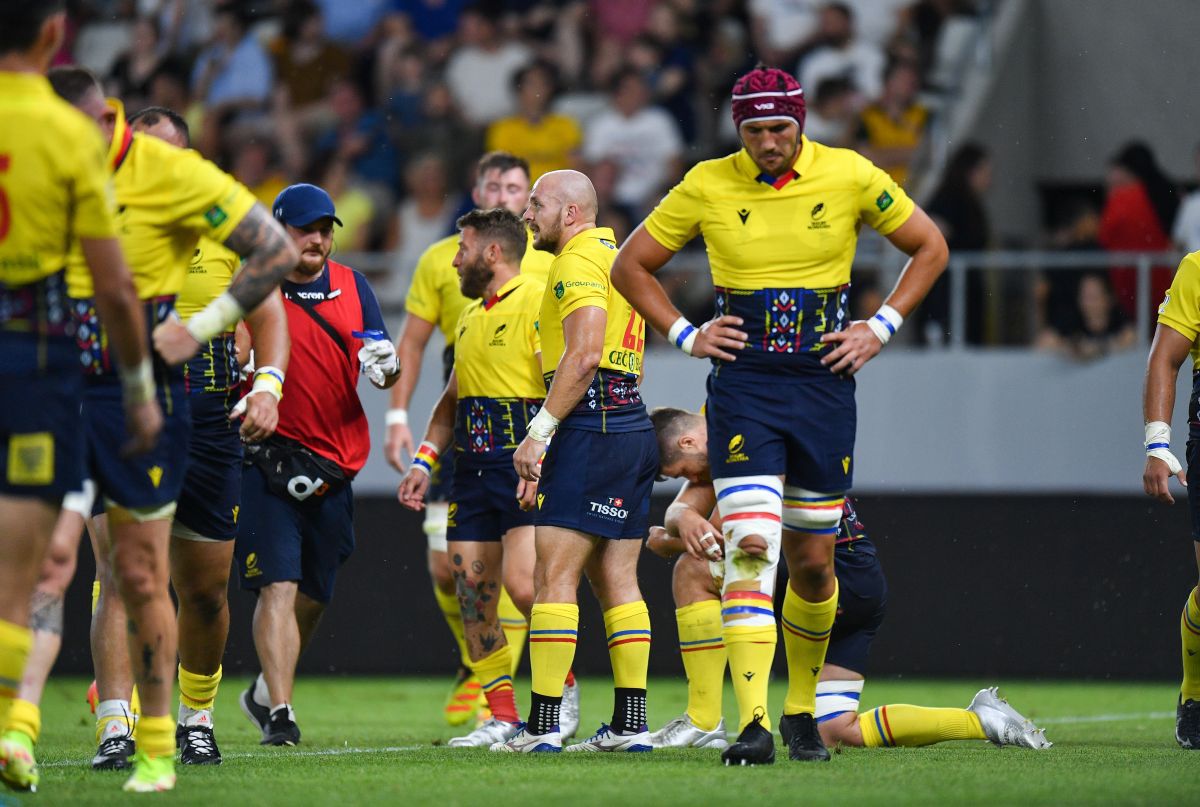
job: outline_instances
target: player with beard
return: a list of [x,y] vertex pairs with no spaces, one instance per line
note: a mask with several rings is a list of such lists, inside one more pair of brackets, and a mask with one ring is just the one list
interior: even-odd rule
[[241,507],[235,550],[242,587],[258,594],[252,632],[262,672],[241,696],[243,712],[262,733],[262,744],[292,746],[301,740],[291,703],[296,664],[332,597],[337,570],[354,549],[352,480],[365,464],[370,448],[369,426],[355,387],[360,371],[380,390],[394,385],[401,370],[374,294],[363,275],[330,259],[334,224],[340,225],[330,194],[314,185],[300,184],[285,188],[275,200],[272,211],[302,255],[282,286],[291,340],[289,372],[283,386],[276,434],[266,441],[246,445]]
[[450,740],[451,747],[484,747],[510,739],[520,728],[514,695],[511,651],[498,615],[501,584],[525,618],[532,604],[534,559],[532,510],[538,484],[519,479],[511,458],[543,400],[545,388],[542,378],[538,318],[545,283],[520,271],[527,235],[522,219],[502,208],[472,211],[459,219],[460,245],[454,261],[460,275],[462,295],[474,300],[461,314],[455,332],[454,368],[398,494],[402,505],[420,511],[429,488],[433,462],[452,446],[455,451],[453,497],[449,506],[448,550],[462,615],[472,671],[480,683],[492,717],[470,733]]

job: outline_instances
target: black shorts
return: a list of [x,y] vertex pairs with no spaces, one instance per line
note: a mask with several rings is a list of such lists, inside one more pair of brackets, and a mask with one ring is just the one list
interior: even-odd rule
[[498,541],[512,528],[533,525],[533,512],[521,511],[516,495],[519,477],[509,457],[509,462],[484,468],[464,468],[461,463],[457,466],[454,481],[455,498],[451,502],[448,514],[447,541]]
[[84,477],[83,422],[79,411],[83,392],[83,377],[76,365],[64,370],[26,376],[0,375],[0,494],[43,499],[57,505],[67,493],[80,489]]
[[836,546],[835,554],[835,571],[839,586],[839,604],[826,655],[826,662],[865,675],[870,647],[885,616],[887,597],[887,584],[873,544],[866,537]]
[[851,489],[853,476],[852,462],[856,428],[855,383],[819,367],[810,373],[770,375],[757,371],[739,372],[730,364],[708,376],[706,412],[709,457],[713,479],[766,475],[784,475],[785,484],[820,493],[839,494]]
[[238,422],[229,420],[228,411],[237,394],[237,389],[226,392],[193,391],[190,396],[193,430],[188,453],[188,465],[177,507],[176,521],[203,538],[221,541],[234,540],[237,535],[237,522],[240,510],[242,466],[243,454]]
[[156,445],[150,452],[127,458],[120,457],[121,450],[129,438],[125,423],[121,382],[113,375],[87,382],[83,407],[88,470],[97,487],[98,502],[108,499],[127,509],[160,507],[178,501],[188,464],[189,441],[192,429],[189,402],[182,373],[176,368],[161,374],[156,367],[157,398],[163,413],[163,427]]
[[352,553],[355,545],[353,525],[353,493],[349,482],[321,497],[314,496],[302,502],[285,499],[271,492],[261,470],[252,464],[243,467],[241,506],[235,552],[242,589],[256,590],[272,582],[298,581],[300,591],[317,602],[327,603],[331,600],[338,570]]
[[642,539],[648,532],[650,496],[659,465],[657,442],[653,428],[637,431],[604,433],[566,427],[559,430],[552,439],[543,463],[534,521],[535,525],[561,527],[609,539]]

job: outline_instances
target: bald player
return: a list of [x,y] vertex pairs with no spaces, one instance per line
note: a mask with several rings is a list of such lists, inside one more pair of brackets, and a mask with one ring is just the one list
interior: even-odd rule
[[530,715],[523,729],[509,741],[491,746],[493,751],[552,752],[563,750],[560,723],[563,681],[573,661],[578,627],[577,589],[584,572],[602,606],[615,685],[613,718],[589,739],[565,749],[578,752],[635,752],[652,750],[646,725],[646,675],[651,635],[648,613],[637,583],[636,569],[641,540],[648,523],[650,491],[658,468],[658,445],[638,388],[644,351],[644,322],[612,286],[608,275],[617,251],[612,229],[596,226],[597,202],[591,180],[577,171],[553,171],[537,180],[524,217],[534,237],[534,248],[554,254],[538,320],[547,396],[512,459],[521,479],[540,482],[534,521],[536,563],[530,629],[530,657],[533,681]]

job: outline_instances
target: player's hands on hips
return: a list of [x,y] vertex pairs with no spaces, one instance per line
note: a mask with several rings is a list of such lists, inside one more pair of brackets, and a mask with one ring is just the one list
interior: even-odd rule
[[127,433],[131,436],[121,449],[120,456],[124,458],[149,452],[156,444],[163,425],[163,415],[157,400],[153,399],[139,403],[125,402],[124,407]]
[[527,481],[524,479],[520,479],[517,486],[516,495],[521,511],[532,511],[536,505],[536,501],[538,485],[538,481]]
[[1172,474],[1167,462],[1157,457],[1147,456],[1143,477],[1143,481],[1145,493],[1158,501],[1168,504],[1174,504],[1174,499],[1169,490],[1169,483],[1172,476],[1176,477],[1182,485],[1187,486],[1186,469],[1182,468],[1176,473]]
[[152,339],[154,348],[169,365],[178,365],[191,358],[200,350],[200,344],[187,329],[184,324],[173,318],[160,323],[153,331]]
[[[249,443],[259,442],[268,438],[275,432],[278,424],[278,402],[274,396],[264,392],[247,395],[245,399],[244,417],[240,430],[240,434],[243,440]],[[237,418],[236,414],[231,413],[231,419]]]
[[658,557],[669,560],[686,551],[678,537],[671,536],[663,526],[651,526],[645,545],[647,549]]
[[405,462],[405,457],[412,457],[414,452],[414,443],[411,431],[408,424],[396,423],[387,427],[387,434],[385,442],[385,454],[388,464],[400,473],[404,473],[406,469]]
[[423,511],[425,504],[425,497],[430,485],[430,478],[428,474],[416,468],[411,468],[398,487],[397,497],[400,504],[409,509],[416,511]]
[[722,532],[696,511],[686,510],[679,515],[676,527],[685,550],[694,558],[707,561],[720,561],[724,558]]
[[823,334],[821,339],[822,343],[834,344],[835,348],[821,358],[821,363],[835,374],[848,377],[853,375],[868,361],[880,352],[883,345],[865,321],[853,321],[849,327],[842,331]]
[[540,480],[541,470],[541,461],[546,449],[547,443],[538,441],[527,435],[518,447],[513,458],[515,468],[520,478],[531,483]]
[[724,315],[710,320],[700,327],[691,348],[691,356],[698,358],[716,358],[727,361],[735,361],[737,357],[730,352],[743,350],[749,336],[738,328],[745,322],[742,318],[730,315]]

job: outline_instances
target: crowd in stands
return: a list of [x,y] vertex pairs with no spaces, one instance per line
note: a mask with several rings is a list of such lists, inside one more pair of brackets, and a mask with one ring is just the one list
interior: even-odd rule
[[[416,258],[466,210],[473,163],[485,150],[506,149],[529,159],[534,177],[555,168],[578,167],[593,179],[601,200],[601,219],[623,238],[692,163],[733,150],[738,143],[727,105],[734,78],[760,61],[787,67],[800,78],[808,101],[807,135],[821,142],[858,149],[912,190],[914,166],[937,106],[938,92],[934,70],[939,34],[950,20],[978,12],[973,0],[249,0],[72,0],[72,34],[59,59],[89,65],[131,112],[153,104],[186,111],[196,148],[229,170],[268,205],[278,191],[293,181],[312,181],[330,189],[345,227],[336,236],[339,251],[386,253],[371,270],[384,305],[402,300]],[[1080,211],[1096,230],[1071,236],[1110,249],[1167,249],[1174,242],[1200,248],[1200,198],[1178,196],[1145,147],[1129,147],[1113,160],[1104,208]],[[1047,274],[1037,289],[1036,344],[1075,345],[1085,332],[1116,332],[1134,320],[1131,270],[1104,270],[1082,283],[1079,273]],[[936,194],[923,201],[957,251],[995,246],[983,201],[993,170],[986,151],[969,143],[950,156]],[[913,337],[919,343],[941,344],[948,330],[948,285],[944,280],[927,303]],[[971,272],[969,279],[968,342],[995,341],[985,325],[985,273]],[[704,318],[710,299],[706,284],[674,280],[690,316]],[[855,295],[859,306],[875,305],[879,291],[866,282]],[[1105,293],[1113,299],[1107,325],[1085,310],[1094,312]],[[1155,273],[1155,295],[1169,278],[1166,268]]]

